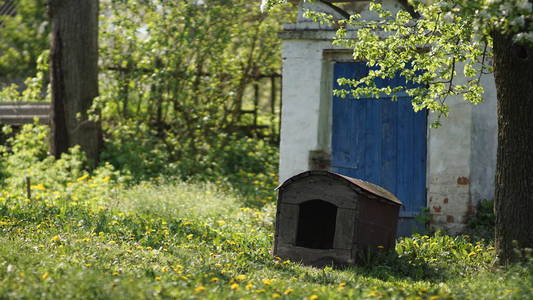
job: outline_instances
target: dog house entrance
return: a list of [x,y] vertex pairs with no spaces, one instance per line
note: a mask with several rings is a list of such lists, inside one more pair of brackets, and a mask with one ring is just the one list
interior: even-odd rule
[[332,249],[335,233],[337,206],[328,202],[321,200],[310,200],[299,205],[299,216],[296,240],[296,246],[317,249]]

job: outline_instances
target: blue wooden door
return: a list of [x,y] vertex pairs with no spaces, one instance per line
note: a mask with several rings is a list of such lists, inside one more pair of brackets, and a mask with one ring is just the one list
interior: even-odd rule
[[[399,100],[393,101],[385,96],[379,99],[358,99],[333,97],[332,110],[332,155],[331,159],[332,171],[348,176],[358,178],[382,186],[394,194],[402,201],[403,205],[400,211],[400,219],[398,231],[398,236],[406,236],[422,226],[413,219],[426,205],[426,137],[427,115],[425,111],[415,113],[412,108],[410,96],[403,94],[397,94]],[[334,89],[348,88],[337,85],[337,78],[359,78],[368,74],[368,68],[365,63],[349,63],[339,62],[334,64]],[[377,85],[401,85],[405,82],[399,77],[391,81],[379,80]]]

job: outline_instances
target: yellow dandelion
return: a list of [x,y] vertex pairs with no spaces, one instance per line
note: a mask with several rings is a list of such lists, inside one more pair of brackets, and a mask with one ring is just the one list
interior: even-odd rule
[[310,300],[314,300],[318,299],[318,295],[312,294],[314,295],[309,296],[308,300],[309,299]]
[[46,186],[45,188],[44,184],[40,183],[42,184],[33,185],[32,184],[31,189],[44,191],[45,189],[46,191]]
[[219,278],[218,277],[214,277],[209,280],[212,282],[218,282],[219,280]]
[[248,290],[252,288],[253,288],[253,284],[249,283],[245,286],[246,291],[247,290]]
[[192,239],[194,235],[192,234],[190,234],[185,237],[190,240]]
[[85,174],[75,180],[78,181],[76,182],[80,182],[83,181],[89,177],[89,175],[87,174]]
[[50,241],[53,242],[59,242],[61,239],[59,235],[54,235],[56,236],[52,237]]
[[216,222],[219,224],[217,225],[221,226],[225,225],[225,221],[221,220],[220,220]]
[[46,272],[42,274],[41,278],[44,280],[48,278],[49,277],[49,273],[47,272]]
[[161,277],[155,277],[156,282],[157,281],[160,281],[161,279]]
[[270,296],[275,299],[276,298],[278,298],[282,296],[278,293],[274,293]]
[[234,283],[229,287],[233,290],[238,290],[239,288],[239,284],[235,283]]
[[242,281],[246,279],[246,275],[241,274],[234,277],[235,282],[236,281]]
[[273,281],[274,280],[268,279],[262,279],[263,284],[267,285],[271,285]]
[[284,293],[286,295],[288,295],[292,293],[293,291],[293,289],[289,288],[285,290]]
[[201,285],[197,287],[196,286],[195,291],[199,293],[204,291],[207,289],[203,286]]

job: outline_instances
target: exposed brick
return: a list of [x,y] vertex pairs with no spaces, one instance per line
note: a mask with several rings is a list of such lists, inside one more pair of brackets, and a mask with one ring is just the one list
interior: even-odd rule
[[438,213],[440,213],[442,209],[442,207],[440,206],[433,206],[433,210]]
[[446,222],[449,223],[453,223],[454,221],[454,217],[450,215],[447,215],[446,218]]
[[448,198],[444,198],[443,203],[446,204],[448,203],[449,199]]
[[468,177],[458,177],[457,180],[457,184],[462,185],[468,185],[470,182]]

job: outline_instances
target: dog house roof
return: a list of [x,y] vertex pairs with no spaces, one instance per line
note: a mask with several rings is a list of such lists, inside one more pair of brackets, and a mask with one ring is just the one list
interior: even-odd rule
[[310,170],[296,175],[288,179],[276,188],[276,190],[281,189],[294,182],[302,178],[314,175],[319,175],[326,176],[343,181],[349,184],[355,191],[367,193],[378,197],[398,205],[402,205],[401,201],[389,191],[377,185],[358,179],[327,171],[323,170]]

